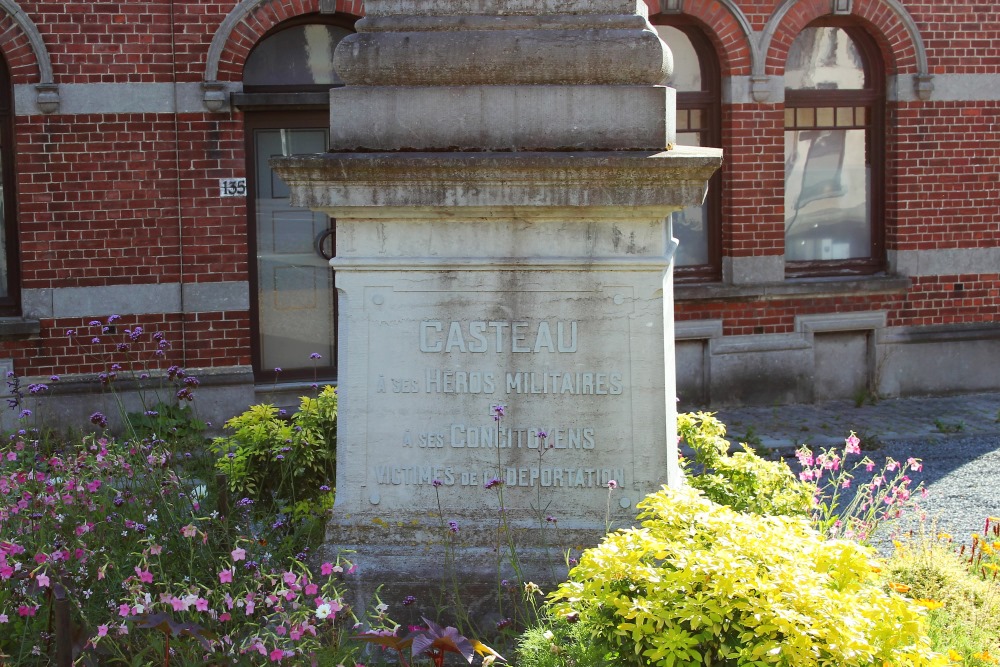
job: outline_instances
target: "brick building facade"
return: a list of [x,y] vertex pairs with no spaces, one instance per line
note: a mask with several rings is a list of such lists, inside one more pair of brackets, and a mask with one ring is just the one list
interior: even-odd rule
[[[682,409],[703,404],[791,402],[840,397],[973,391],[1000,388],[1000,144],[996,136],[1000,102],[1000,6],[977,0],[647,0],[650,19],[675,53],[681,140],[723,147],[726,161],[702,209],[675,215],[675,232],[682,242],[676,285],[677,352]],[[333,46],[364,13],[362,0],[142,0],[69,3],[0,0],[0,163],[3,179],[3,284],[0,288],[0,362],[21,376],[49,384],[68,413],[84,416],[95,409],[93,377],[118,360],[123,387],[130,368],[175,364],[197,371],[202,414],[219,420],[260,399],[288,400],[312,381],[336,379],[335,298],[322,255],[333,251],[327,220],[283,206],[283,186],[266,167],[271,154],[324,151],[327,90],[338,82],[329,65]],[[157,330],[170,343],[163,361],[155,356]],[[137,325],[144,330],[126,351],[118,348]],[[122,317],[102,333],[111,314]]]

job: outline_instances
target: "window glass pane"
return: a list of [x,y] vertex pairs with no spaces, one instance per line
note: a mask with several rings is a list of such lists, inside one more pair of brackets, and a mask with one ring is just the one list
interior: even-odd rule
[[350,34],[351,30],[331,25],[313,24],[290,28],[277,33],[260,42],[247,59],[244,70],[244,85],[276,85],[291,86],[339,84],[343,83],[333,69],[333,57],[334,49],[341,39]]
[[323,358],[322,366],[332,365],[335,349],[333,272],[328,263],[314,249],[315,239],[332,225],[327,215],[288,205],[289,189],[268,165],[268,159],[275,156],[325,152],[328,144],[327,131],[323,129],[269,129],[255,131],[257,239],[256,255],[259,313],[259,343],[262,369],[280,367],[284,370],[310,367],[310,354],[317,351]]
[[678,109],[676,112],[676,131],[680,132],[686,130],[691,129],[689,118],[689,110]]
[[796,38],[790,48],[786,62],[785,77],[786,89],[827,90],[860,89],[865,87],[864,67],[861,52],[845,30],[834,27],[805,28]]
[[[680,243],[675,256],[675,266],[703,265],[709,263],[708,248],[708,212],[706,206],[690,206],[671,214],[672,234]],[[678,144],[696,146],[700,145],[700,133],[695,132],[677,133]]]
[[830,127],[834,125],[834,109],[831,107],[825,107],[817,109],[817,125],[821,127]]
[[669,47],[673,56],[673,75],[664,83],[680,91],[702,91],[702,76],[699,59],[693,45],[687,35],[677,28],[658,24],[656,28],[660,37]]
[[[0,297],[5,297],[9,296],[8,268],[7,264],[6,239],[4,233],[0,233]],[[6,230],[6,225],[4,201],[3,180],[0,176],[0,231]],[[0,175],[5,166],[0,160]]]
[[848,127],[854,125],[853,107],[838,107],[836,111],[836,125],[840,127]]
[[790,261],[833,260],[869,257],[871,252],[870,185],[871,173],[866,161],[865,130],[794,130],[785,132],[785,197],[786,259]]

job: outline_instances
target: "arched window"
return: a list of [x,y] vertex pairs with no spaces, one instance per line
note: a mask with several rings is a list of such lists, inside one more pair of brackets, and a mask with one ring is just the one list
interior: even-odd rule
[[306,16],[284,23],[260,40],[249,55],[244,66],[243,93],[234,96],[234,104],[244,112],[246,139],[252,325],[254,330],[252,352],[254,372],[258,381],[320,379],[331,380],[336,378],[336,296],[333,273],[328,261],[335,251],[335,223],[324,214],[289,205],[290,190],[268,165],[271,157],[327,152],[329,145],[329,89],[343,84],[333,68],[333,51],[341,39],[352,33],[352,17]]
[[[696,26],[688,23],[666,22],[668,17],[654,16],[657,32],[671,50],[674,62],[673,75],[664,83],[676,89],[677,141],[682,145],[721,147],[720,92],[720,74],[715,52],[707,36]],[[672,215],[673,234],[680,243],[675,259],[675,276],[678,281],[718,279],[721,272],[721,173],[717,171],[710,181],[707,198],[702,206],[689,207]]]
[[798,35],[789,49],[785,72],[785,247],[786,273],[791,276],[828,275],[877,272],[884,267],[883,184],[885,78],[876,44],[863,30],[844,24],[812,24]]
[[12,84],[10,74],[6,60],[0,54],[0,227],[0,298],[0,314],[11,315],[19,314],[19,265],[17,243],[17,219],[14,133],[13,128],[14,118]]

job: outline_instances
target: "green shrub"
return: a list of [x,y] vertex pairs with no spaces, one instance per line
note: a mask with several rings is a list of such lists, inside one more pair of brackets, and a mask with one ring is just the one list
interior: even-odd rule
[[835,665],[842,667],[925,666],[946,664],[946,659],[930,650],[921,609],[897,593],[885,592],[876,576],[873,551],[854,542],[825,540],[805,519],[740,513],[706,499],[697,489],[663,489],[639,502],[641,527],[610,533],[599,546],[585,551],[570,576],[550,597],[549,610],[558,620],[551,623],[552,640],[549,653],[562,662],[539,659],[537,636],[521,645],[520,667],[583,664],[582,659],[597,650],[602,660],[618,664],[692,667],[769,665],[796,667]]
[[284,511],[294,515],[307,514],[319,506],[328,507],[332,502],[331,486],[335,476],[337,399],[336,389],[327,385],[316,398],[302,397],[299,410],[287,420],[275,406],[256,405],[228,421],[224,427],[233,434],[214,439],[211,447],[219,457],[215,467],[228,476],[230,490],[256,500],[271,499]]
[[799,481],[784,461],[768,461],[757,455],[746,443],[741,451],[729,455],[730,443],[725,439],[726,426],[710,413],[699,412],[678,415],[678,433],[695,453],[694,467],[688,461],[682,462],[689,485],[704,492],[705,496],[716,503],[728,506],[735,510],[770,515],[809,516],[813,506],[815,486]]
[[956,549],[949,536],[943,534],[933,537],[925,534],[904,543],[897,543],[895,551],[886,563],[885,578],[888,585],[900,590],[931,609],[928,613],[929,636],[935,649],[950,653],[965,667],[983,667],[998,663],[990,653],[1000,653],[1000,582],[996,578],[995,549],[988,533],[985,540],[976,535],[971,548]]

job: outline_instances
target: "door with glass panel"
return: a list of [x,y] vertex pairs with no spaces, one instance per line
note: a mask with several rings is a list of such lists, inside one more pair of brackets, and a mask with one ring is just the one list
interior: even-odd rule
[[[252,202],[254,227],[251,234],[254,247],[256,344],[254,351],[254,365],[259,379],[274,375],[286,379],[312,375],[318,371],[325,378],[334,373],[336,322],[336,301],[332,270],[328,262],[334,250],[334,227],[327,215],[290,205],[288,187],[267,164],[272,157],[325,152],[328,146],[328,131],[321,121],[323,113],[311,120],[308,114],[288,114],[286,121],[257,123],[250,119],[248,125],[253,162]],[[310,120],[320,121],[310,127]]]

